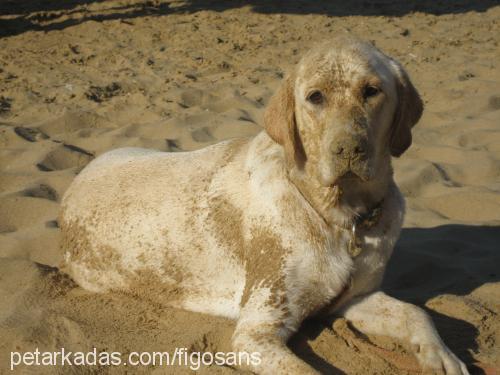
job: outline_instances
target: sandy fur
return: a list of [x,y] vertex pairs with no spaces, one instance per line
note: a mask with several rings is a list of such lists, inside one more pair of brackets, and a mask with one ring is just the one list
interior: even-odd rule
[[[240,351],[258,351],[263,355],[262,362],[252,368],[259,373],[315,372],[286,349],[286,342],[306,317],[319,313],[333,313],[342,306],[356,320],[369,319],[370,294],[378,289],[403,222],[404,202],[393,180],[390,155],[399,156],[411,143],[411,138],[402,140],[394,133],[409,132],[422,114],[422,102],[403,69],[372,46],[349,36],[317,47],[304,57],[271,100],[265,115],[265,131],[254,138],[227,141],[190,153],[168,153],[134,149],[121,149],[107,153],[90,163],[77,177],[63,198],[60,220],[66,254],[64,269],[83,287],[94,292],[123,291],[140,295],[145,285],[149,296],[159,293],[158,301],[170,306],[236,319],[238,324],[233,337],[233,347]],[[427,315],[418,315],[416,307],[409,305],[410,313],[396,318],[403,321],[415,314],[417,325],[408,327],[406,337],[432,354],[420,357],[423,367],[442,368],[449,374],[466,374],[465,366],[443,345]],[[369,210],[381,201],[382,218],[372,226],[358,232],[354,240],[350,230],[357,216]],[[399,328],[379,317],[383,331],[368,325],[366,331],[394,335]],[[310,85],[321,90],[325,100],[319,105],[309,103],[307,90]],[[379,96],[367,98],[363,95],[366,85],[379,85]],[[353,239],[362,249],[361,255],[353,259],[350,253]],[[382,294],[381,301],[399,311],[398,304]],[[362,143],[367,147],[363,157],[353,151]],[[338,141],[346,148],[346,153],[336,153]],[[349,171],[358,177],[342,178]]]

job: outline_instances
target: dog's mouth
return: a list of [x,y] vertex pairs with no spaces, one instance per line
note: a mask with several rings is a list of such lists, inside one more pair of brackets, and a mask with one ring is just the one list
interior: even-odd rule
[[353,162],[348,160],[334,158],[333,160],[327,160],[326,158],[320,161],[318,171],[318,177],[321,184],[325,187],[332,187],[341,184],[346,185],[344,184],[352,183],[356,184],[368,182],[373,176],[373,166],[371,160],[357,160]]
[[345,183],[360,182],[366,182],[370,180],[370,177],[368,173],[356,173],[355,171],[351,170],[347,170],[346,172],[337,176],[329,186],[334,187]]
[[348,180],[359,179],[364,180],[362,177],[350,170],[338,178],[338,180]]

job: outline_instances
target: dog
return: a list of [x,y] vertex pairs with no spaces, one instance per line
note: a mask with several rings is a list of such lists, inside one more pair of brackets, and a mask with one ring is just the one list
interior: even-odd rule
[[169,306],[231,318],[237,321],[232,343],[234,351],[262,353],[260,363],[248,365],[251,371],[264,374],[314,374],[316,370],[293,354],[285,344],[306,317],[338,313],[363,333],[385,335],[410,342],[422,367],[451,374],[468,374],[467,368],[442,342],[430,318],[422,309],[386,295],[380,289],[385,268],[401,230],[404,214],[404,200],[393,179],[391,157],[401,156],[412,143],[411,129],[421,117],[424,105],[403,67],[370,44],[347,35],[318,45],[306,54],[287,76],[268,104],[264,114],[264,130],[252,138],[227,140],[196,151],[171,153],[135,148],[118,149],[104,154],[91,162],[75,179],[63,197],[60,218],[66,272],[82,287],[92,292],[127,291]]

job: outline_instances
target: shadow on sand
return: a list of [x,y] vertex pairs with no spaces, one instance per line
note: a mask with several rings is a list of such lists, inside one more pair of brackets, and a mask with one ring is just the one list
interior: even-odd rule
[[[475,326],[463,320],[447,316],[426,308],[425,302],[439,295],[448,294],[459,296],[465,296],[486,283],[500,282],[500,272],[498,266],[500,262],[500,227],[457,225],[446,225],[433,228],[409,228],[403,230],[393,255],[388,265],[382,289],[394,297],[423,307],[431,316],[441,336],[450,349],[464,361],[472,374],[485,374],[484,370],[474,365],[474,360],[470,353],[478,350],[476,340],[479,331]],[[338,374],[342,372],[316,355],[306,342],[315,339],[323,330],[331,328],[333,319],[325,321],[316,320],[305,322],[299,340],[295,339],[294,344],[300,357],[312,364],[324,374]]]
[[321,1],[297,0],[281,0],[277,1],[259,0],[240,1],[236,0],[189,0],[181,2],[177,1],[140,0],[124,5],[118,2],[101,0],[0,0],[0,37],[15,35],[28,31],[43,31],[58,30],[88,21],[127,20],[147,16],[158,16],[170,14],[188,14],[206,10],[220,12],[227,10],[248,6],[255,12],[263,14],[321,14],[338,17],[359,15],[370,16],[401,16],[414,12],[419,12],[437,15],[462,13],[472,11],[483,12],[496,5],[500,5],[499,0],[481,0],[477,1],[465,0],[450,1],[442,0],[377,0],[373,1],[363,0],[343,1],[339,0]]

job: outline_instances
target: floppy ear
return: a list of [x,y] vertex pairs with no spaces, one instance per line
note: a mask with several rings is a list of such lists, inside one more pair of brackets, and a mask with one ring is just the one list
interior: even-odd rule
[[423,103],[419,94],[411,82],[406,72],[399,63],[391,59],[391,64],[396,75],[396,83],[398,99],[398,103],[390,132],[390,138],[389,143],[391,155],[397,157],[403,154],[410,146],[412,142],[411,128],[417,123],[421,116],[423,111]]
[[301,169],[305,161],[305,155],[296,125],[295,116],[295,108],[294,87],[295,75],[291,73],[284,81],[276,93],[271,97],[264,114],[264,127],[269,136],[276,142],[284,147],[286,159],[288,163],[295,163]]

